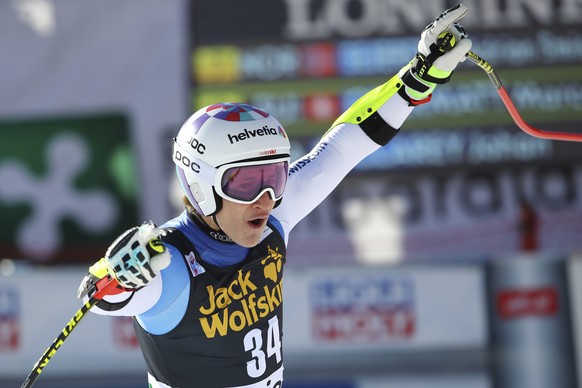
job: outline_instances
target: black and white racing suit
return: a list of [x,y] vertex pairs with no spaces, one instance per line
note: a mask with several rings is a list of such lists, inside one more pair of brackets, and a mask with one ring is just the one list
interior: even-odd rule
[[[287,240],[293,227],[327,197],[353,167],[392,138],[413,109],[396,91],[400,88],[400,80],[395,77],[382,86],[370,92],[346,111],[322,138],[312,151],[292,164],[282,204],[273,210],[260,243],[250,250],[214,236],[194,217],[185,213],[161,226],[176,229],[165,242],[172,257],[171,264],[146,286],[135,293],[129,303],[117,311],[97,311],[103,314],[134,316],[134,325],[148,368],[150,387],[281,387],[283,378],[282,327],[282,282]],[[111,303],[126,298],[126,294],[111,297]]]

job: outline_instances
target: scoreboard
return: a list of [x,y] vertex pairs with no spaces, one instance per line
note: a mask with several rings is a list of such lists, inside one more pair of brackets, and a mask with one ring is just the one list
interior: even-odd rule
[[[279,118],[291,135],[319,135],[344,110],[367,90],[384,82],[414,56],[420,32],[437,15],[452,4],[446,1],[438,1],[346,0],[258,0],[250,4],[234,1],[215,2],[203,0],[194,2],[191,11],[191,104],[193,109],[218,101],[244,101],[263,107]],[[572,15],[582,13],[582,8],[565,0],[556,7],[556,1],[533,1],[515,0],[500,2],[490,0],[468,5],[470,12],[462,21],[473,40],[473,50],[494,65],[519,109],[528,122],[560,130],[579,130],[570,123],[582,120],[582,71],[582,23]],[[447,86],[438,88],[432,103],[415,110],[405,128],[465,128],[479,126],[514,126],[494,90],[480,69],[467,61],[459,66],[453,79]]]
[[[527,198],[542,215],[540,238],[543,251],[566,251],[579,248],[577,235],[582,232],[582,168],[580,143],[537,139],[519,131],[483,70],[468,61],[459,65],[450,83],[437,87],[431,102],[415,109],[393,141],[361,162],[333,193],[294,230],[289,255],[322,261],[388,261],[409,258],[482,258],[514,251],[518,245],[515,224],[520,202]],[[262,107],[276,116],[286,128],[292,142],[292,159],[307,153],[335,119],[365,92],[386,81],[414,57],[420,33],[437,15],[457,2],[438,0],[258,0],[252,2],[196,0],[191,7],[190,102],[192,110],[220,101],[243,101]],[[469,12],[462,22],[473,42],[472,51],[491,62],[525,121],[547,131],[582,132],[582,5],[572,0],[467,0]]]

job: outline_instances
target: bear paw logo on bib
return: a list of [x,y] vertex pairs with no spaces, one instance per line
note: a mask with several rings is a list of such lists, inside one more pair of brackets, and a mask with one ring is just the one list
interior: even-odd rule
[[265,278],[270,279],[275,283],[278,283],[279,274],[282,268],[282,261],[283,255],[278,252],[278,246],[276,249],[272,249],[269,245],[268,248],[268,256],[260,262],[264,265],[264,274]]

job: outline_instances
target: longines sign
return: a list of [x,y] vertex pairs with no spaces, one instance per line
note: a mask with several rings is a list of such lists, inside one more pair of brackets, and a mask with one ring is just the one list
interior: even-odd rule
[[[373,35],[391,35],[422,30],[431,19],[450,6],[451,2],[443,0],[433,0],[429,2],[422,0],[323,0],[281,0],[285,5],[287,20],[285,31],[286,37],[295,40],[327,38],[334,36],[347,37],[361,37]],[[472,1],[464,2],[471,10],[462,23],[471,26],[474,31],[477,27],[487,29],[505,29],[509,26],[516,27],[526,27],[534,25],[546,26],[579,23],[582,15],[582,5],[575,0],[562,0],[557,2],[550,0],[488,0]]]
[[[427,22],[455,3],[444,0],[276,0],[253,0],[253,7],[249,7],[247,2],[233,1],[221,1],[221,7],[216,7],[213,0],[202,0],[195,3],[191,12],[192,22],[198,26],[193,33],[198,44],[215,43],[234,39],[230,31],[237,30],[236,40],[240,41],[249,40],[264,40],[266,36],[271,40],[283,39],[297,42],[301,41],[336,38],[352,38],[416,34],[426,26]],[[471,12],[463,19],[463,24],[471,27],[471,31],[486,30],[506,30],[510,28],[552,27],[576,25],[582,20],[582,5],[579,0],[464,0]],[[222,23],[211,23],[212,20],[222,20]],[[223,29],[225,24],[229,25],[230,29]],[[229,9],[229,14],[225,13],[223,9]]]

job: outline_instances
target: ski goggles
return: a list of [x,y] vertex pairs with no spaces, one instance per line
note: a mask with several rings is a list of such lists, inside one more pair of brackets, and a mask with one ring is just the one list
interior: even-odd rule
[[222,197],[236,203],[245,204],[250,204],[254,202],[266,192],[268,192],[273,200],[277,201],[281,199],[286,185],[288,174],[289,164],[287,159],[283,160],[265,160],[253,162],[247,162],[230,164],[222,166],[217,169],[216,179],[214,187],[217,193]]

